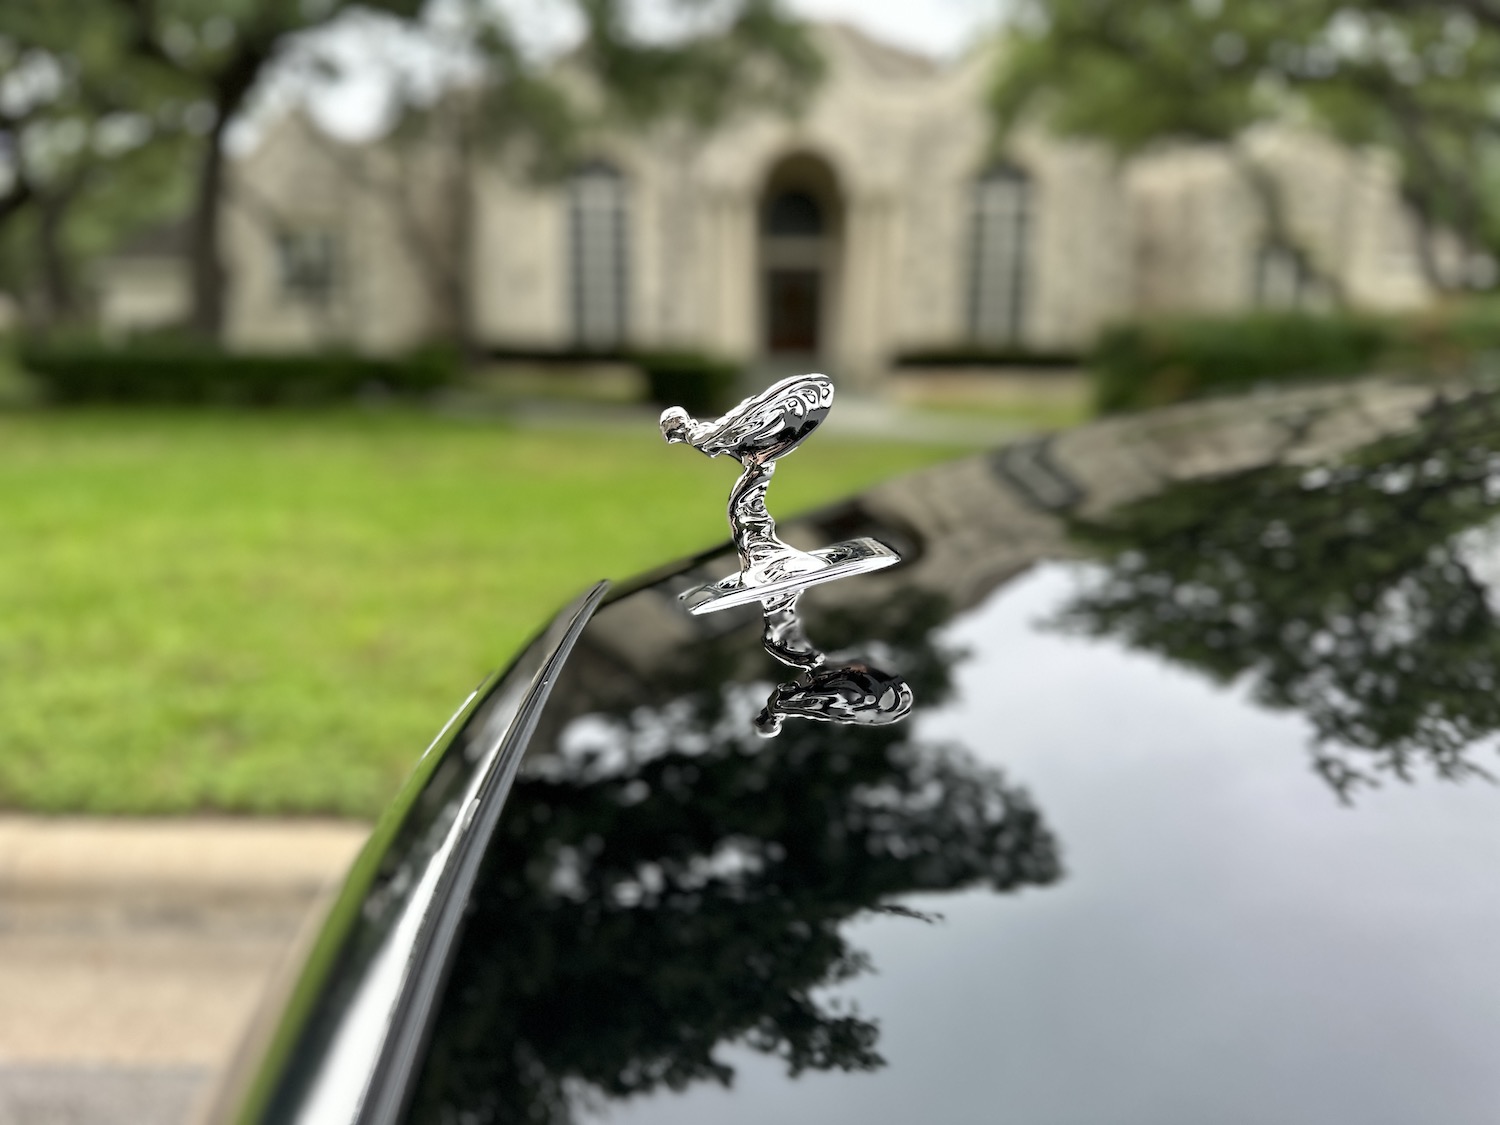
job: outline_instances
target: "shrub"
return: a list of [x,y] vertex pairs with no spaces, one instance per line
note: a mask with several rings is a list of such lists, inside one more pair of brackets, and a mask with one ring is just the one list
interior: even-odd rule
[[205,347],[161,342],[114,348],[100,344],[34,343],[22,345],[19,364],[38,382],[49,401],[66,404],[95,402],[254,405],[309,405],[350,399],[372,391],[407,397],[424,395],[452,382],[458,365],[450,354],[434,349],[394,358],[360,356],[349,351],[302,354],[261,354],[225,353]]
[[1077,367],[1083,359],[1077,352],[1036,350],[1019,347],[996,347],[981,345],[958,345],[909,350],[898,355],[895,362],[898,367],[932,368],[951,367],[984,368],[1063,368]]
[[1102,333],[1088,360],[1099,410],[1107,412],[1160,405],[1215,392],[1245,389],[1266,381],[1366,373],[1410,334],[1399,321],[1345,314],[1257,313],[1243,316],[1162,320],[1117,326]]
[[681,406],[693,415],[708,415],[721,413],[733,404],[735,386],[740,372],[737,364],[703,354],[687,352],[664,353],[639,353],[632,357],[647,379],[650,401],[662,406]]
[[1500,362],[1500,300],[1493,298],[1476,298],[1433,309],[1410,317],[1403,324],[1403,330],[1392,351],[1391,362],[1404,368],[1437,376],[1485,371],[1491,374]]

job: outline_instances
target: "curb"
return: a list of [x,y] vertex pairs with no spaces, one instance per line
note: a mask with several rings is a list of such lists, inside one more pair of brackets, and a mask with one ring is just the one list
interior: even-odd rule
[[210,897],[315,895],[343,877],[369,832],[369,825],[360,822],[327,820],[260,820],[220,817],[142,819],[34,816],[0,814],[0,896],[61,898],[84,897]]

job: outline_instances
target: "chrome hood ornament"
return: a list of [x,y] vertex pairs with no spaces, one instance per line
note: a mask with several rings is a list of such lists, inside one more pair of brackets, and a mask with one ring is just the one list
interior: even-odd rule
[[828,417],[835,389],[825,375],[811,374],[784,379],[712,421],[696,421],[678,406],[661,414],[661,430],[668,443],[686,443],[712,458],[726,453],[744,467],[729,496],[728,517],[741,568],[737,574],[687,591],[681,597],[690,613],[697,615],[760,602],[765,619],[763,643],[772,657],[802,672],[795,680],[776,686],[754,725],[766,738],[776,735],[787,715],[841,723],[881,725],[899,720],[912,710],[913,696],[905,681],[859,661],[826,666],[826,656],[807,640],[796,606],[801,593],[814,585],[883,569],[901,560],[894,550],[873,538],[861,537],[811,551],[801,551],[780,539],[764,499],[778,460],[797,448]]
[[766,509],[765,496],[778,460],[793,451],[827,418],[835,392],[831,380],[819,373],[787,378],[739,404],[719,419],[705,422],[693,419],[680,407],[668,408],[661,416],[661,430],[668,443],[688,443],[711,458],[726,454],[741,463],[744,470],[729,494],[728,519],[742,568],[739,573],[687,592],[682,598],[691,614],[704,614],[756,602],[766,605],[825,582],[878,570],[900,561],[895,551],[871,538],[859,538],[805,553],[778,538],[774,520]]

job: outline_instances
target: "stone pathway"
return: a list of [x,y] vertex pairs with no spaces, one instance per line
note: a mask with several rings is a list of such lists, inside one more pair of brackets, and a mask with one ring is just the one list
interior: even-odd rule
[[339,822],[202,819],[126,821],[0,817],[0,1125],[174,1125],[189,1120],[233,1055],[272,978],[285,966],[300,932],[310,929],[364,839],[366,826]]
[[[845,395],[819,434],[820,440],[856,439],[982,446],[993,446],[1012,439],[1034,429],[1003,418],[979,413],[966,417],[959,414],[921,410],[883,399]],[[515,425],[530,429],[580,429],[599,428],[643,434],[653,434],[661,410],[648,405],[540,401],[512,404],[506,415]]]

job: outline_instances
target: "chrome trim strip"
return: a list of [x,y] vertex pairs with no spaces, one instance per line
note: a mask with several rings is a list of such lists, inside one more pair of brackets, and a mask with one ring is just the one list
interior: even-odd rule
[[473,693],[423,757],[359,857],[298,982],[253,1084],[230,1121],[366,1125],[394,1122],[401,1112],[461,927],[467,898],[516,772],[557,676],[609,587],[602,581],[568,607],[510,666]]

